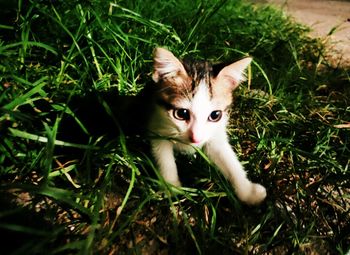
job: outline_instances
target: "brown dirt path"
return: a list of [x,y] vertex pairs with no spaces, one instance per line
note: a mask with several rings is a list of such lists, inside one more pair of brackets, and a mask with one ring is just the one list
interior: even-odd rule
[[[324,40],[328,43],[330,50],[329,57],[337,62],[339,58],[341,65],[349,67],[350,65],[350,0],[342,0],[344,1],[336,0],[264,0],[258,2],[265,2],[274,5],[278,8],[280,8],[295,19],[296,22],[304,24],[308,26],[312,29],[310,35],[314,37],[318,37]],[[334,28],[335,30],[330,35],[330,33]]]

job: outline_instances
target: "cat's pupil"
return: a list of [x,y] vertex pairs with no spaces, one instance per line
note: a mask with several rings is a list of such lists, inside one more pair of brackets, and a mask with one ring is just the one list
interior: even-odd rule
[[220,120],[222,116],[222,111],[218,110],[214,111],[209,115],[208,120],[212,122],[216,122]]
[[190,111],[186,109],[182,108],[178,109],[174,109],[173,114],[176,119],[181,120],[186,120],[184,121],[190,120]]

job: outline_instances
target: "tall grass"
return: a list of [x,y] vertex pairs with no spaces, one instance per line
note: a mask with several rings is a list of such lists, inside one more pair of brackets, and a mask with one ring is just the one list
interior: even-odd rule
[[[348,70],[331,67],[323,58],[324,45],[306,36],[307,29],[292,22],[281,13],[269,7],[248,4],[241,1],[118,1],[19,1],[2,1],[0,29],[0,177],[0,220],[2,251],[7,254],[154,254],[158,253],[195,254],[214,254],[219,251],[225,254],[307,254],[346,253],[350,248],[349,217],[349,103],[350,94]],[[170,186],[160,177],[147,149],[147,143],[141,137],[95,135],[90,133],[89,124],[75,114],[72,104],[77,97],[84,98],[104,92],[112,92],[121,95],[137,95],[150,80],[152,52],[156,45],[166,46],[179,56],[210,59],[215,62],[233,61],[246,55],[255,57],[247,82],[238,90],[229,129],[230,140],[253,180],[258,180],[268,188],[268,199],[264,205],[252,208],[239,202],[229,184],[199,150],[196,158],[180,157],[178,164],[184,187],[179,189]],[[102,99],[89,102],[92,109],[100,106],[111,121],[108,128],[118,130],[114,112],[108,103]],[[65,126],[65,119],[72,119],[71,126]]]

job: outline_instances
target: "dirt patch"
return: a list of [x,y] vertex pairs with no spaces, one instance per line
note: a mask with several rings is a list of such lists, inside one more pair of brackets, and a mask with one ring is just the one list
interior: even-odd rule
[[287,14],[293,17],[295,21],[309,26],[312,30],[310,34],[311,36],[320,38],[326,42],[329,46],[329,57],[343,66],[350,67],[350,1],[318,0],[264,0],[260,2],[272,4],[278,8],[282,8]]

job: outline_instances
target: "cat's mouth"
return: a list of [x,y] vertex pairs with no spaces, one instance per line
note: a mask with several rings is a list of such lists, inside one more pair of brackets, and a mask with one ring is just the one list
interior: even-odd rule
[[192,141],[191,140],[189,144],[193,146],[199,147],[205,143],[202,141],[196,141],[194,142]]
[[175,143],[179,143],[185,145],[187,145],[195,147],[201,147],[205,142],[204,140],[200,141],[194,141],[191,139],[187,137],[186,137],[176,136],[178,137],[173,137],[171,140]]

